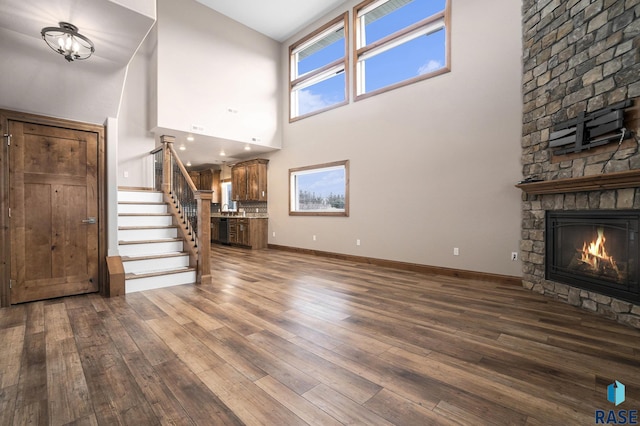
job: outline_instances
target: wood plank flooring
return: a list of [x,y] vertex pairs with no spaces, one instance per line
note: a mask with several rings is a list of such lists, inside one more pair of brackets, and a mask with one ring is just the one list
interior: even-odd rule
[[[204,286],[179,286],[106,299],[94,294],[37,302],[0,309],[0,424],[148,425],[153,424],[192,425],[246,424],[251,425],[338,425],[342,424],[395,425],[451,424],[576,425],[595,424],[595,409],[640,409],[640,331],[513,286],[427,275],[274,250],[256,251],[214,246],[212,253],[213,284]],[[606,400],[606,387],[616,379],[626,385],[626,402],[616,408]]]

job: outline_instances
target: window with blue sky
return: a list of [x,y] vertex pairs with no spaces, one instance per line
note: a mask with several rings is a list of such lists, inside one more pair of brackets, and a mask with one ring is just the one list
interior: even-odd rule
[[290,50],[290,118],[294,119],[329,109],[347,103],[347,63],[348,59],[347,30],[347,14],[344,14],[292,46]]
[[354,56],[356,63],[356,98],[363,95],[376,93],[419,81],[448,71],[448,37],[447,33],[448,11],[448,0],[367,0],[354,8],[355,23],[355,37]]
[[348,160],[298,168],[289,170],[290,186],[290,215],[348,216],[349,197],[348,184]]
[[353,8],[354,34],[350,35],[348,24],[348,13],[336,18],[290,47],[290,120],[294,120],[348,103],[349,67],[349,40],[355,40],[352,57],[355,62],[354,95],[356,100],[432,77],[449,71],[449,42],[450,0],[366,0]]

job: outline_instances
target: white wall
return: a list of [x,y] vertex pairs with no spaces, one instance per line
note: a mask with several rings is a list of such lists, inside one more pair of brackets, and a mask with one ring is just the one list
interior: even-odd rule
[[[521,264],[510,260],[511,252],[518,250],[520,234],[520,191],[513,186],[520,179],[521,91],[521,3],[510,0],[483,2],[472,0],[455,0],[452,4],[452,69],[450,73],[363,100],[289,124],[287,119],[288,105],[283,101],[283,149],[269,156],[269,243],[430,265],[517,276],[521,274]],[[350,159],[350,217],[288,217],[288,168]],[[356,4],[354,0],[285,42],[281,48],[281,68],[288,69],[288,45]],[[287,73],[281,73],[282,87],[287,88]],[[459,247],[460,256],[453,256],[453,247]],[[288,92],[283,88],[282,99],[288,99]],[[355,239],[360,239],[363,244],[357,248]]]
[[139,187],[149,187],[153,186],[151,165],[149,152],[154,149],[156,143],[154,136],[149,130],[149,114],[154,107],[150,101],[153,96],[151,87],[154,63],[151,56],[153,48],[153,37],[148,37],[145,43],[134,57],[128,66],[118,120],[118,161],[117,180],[118,186]]
[[[279,86],[279,70],[280,44],[194,1],[158,0],[158,102],[157,121],[154,126],[242,142],[252,142],[253,137],[261,140],[258,144],[277,148],[281,146]],[[193,124],[205,127],[203,131],[192,131]],[[238,110],[231,114],[228,109]]]

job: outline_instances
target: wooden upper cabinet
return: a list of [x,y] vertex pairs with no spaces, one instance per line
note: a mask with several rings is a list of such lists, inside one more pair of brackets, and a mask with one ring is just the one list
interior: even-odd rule
[[236,164],[232,169],[232,197],[234,201],[267,201],[267,166],[268,160],[264,159],[257,159]]
[[196,171],[190,171],[189,174],[194,184],[198,190],[213,190],[213,196],[212,203],[219,203],[221,198],[220,194],[221,190],[221,184],[220,177],[221,171],[217,170],[207,169],[208,170]]
[[247,200],[247,171],[245,165],[235,165],[231,171],[232,193],[232,199],[235,201],[242,201]]

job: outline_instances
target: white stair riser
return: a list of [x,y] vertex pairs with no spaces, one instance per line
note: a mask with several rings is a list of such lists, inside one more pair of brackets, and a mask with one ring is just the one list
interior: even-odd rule
[[148,214],[167,213],[167,206],[164,204],[118,204],[118,213],[127,213]]
[[133,191],[118,191],[118,201],[123,202],[163,202],[163,194],[159,192]]
[[177,238],[177,228],[156,228],[154,229],[140,229],[122,230],[118,230],[118,241],[132,241],[153,240],[160,239]]
[[130,261],[123,261],[123,264],[125,273],[142,273],[154,271],[168,270],[189,267],[189,256],[172,256],[174,257],[151,259],[146,259]]
[[125,280],[125,293],[130,293],[147,290],[167,287],[184,284],[192,284],[196,282],[196,275],[195,271],[185,271],[187,272],[166,275],[135,279],[129,279]]
[[121,227],[146,226],[167,226],[172,225],[172,220],[171,216],[118,216],[118,226]]
[[118,249],[120,256],[140,256],[171,253],[182,252],[183,250],[183,244],[181,240],[176,242],[172,241],[170,242],[158,242],[142,244],[119,245]]

